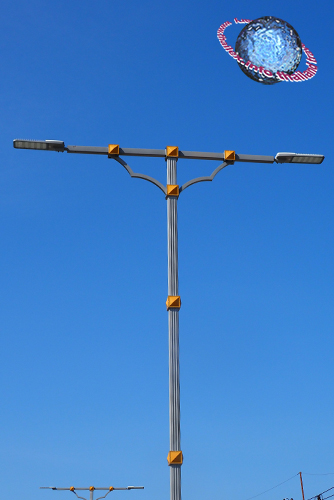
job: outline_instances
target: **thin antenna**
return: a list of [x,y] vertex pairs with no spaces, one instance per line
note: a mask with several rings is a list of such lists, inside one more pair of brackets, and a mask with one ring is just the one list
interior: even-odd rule
[[303,483],[302,476],[302,472],[299,472],[301,485],[302,497],[303,500],[305,500],[304,493]]

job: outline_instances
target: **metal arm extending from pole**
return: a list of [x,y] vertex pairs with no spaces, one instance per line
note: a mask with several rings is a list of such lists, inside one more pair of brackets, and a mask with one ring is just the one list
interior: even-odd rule
[[103,496],[97,498],[96,500],[100,500],[104,498],[111,492],[117,490],[127,490],[140,489],[144,489],[144,487],[142,486],[115,487],[112,486],[108,487],[97,487],[91,486],[86,488],[82,487],[76,488],[72,486],[68,488],[50,487],[40,487],[40,489],[48,489],[65,491],[65,490],[73,492],[77,497],[77,498],[83,500],[87,500],[83,497],[79,496],[76,492],[76,490],[81,491],[89,491],[90,493],[90,500],[94,500],[94,491],[97,490],[107,491],[107,493]]

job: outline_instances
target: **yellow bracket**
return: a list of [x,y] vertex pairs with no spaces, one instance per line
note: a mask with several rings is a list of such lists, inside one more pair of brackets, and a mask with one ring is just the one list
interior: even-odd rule
[[235,161],[235,151],[225,150],[224,153],[224,157],[225,161]]
[[112,156],[119,155],[119,145],[111,144],[109,144],[108,147],[108,156]]
[[179,151],[178,147],[174,146],[167,146],[166,149],[166,157],[178,158]]
[[168,463],[169,467],[171,465],[182,465],[183,461],[183,455],[182,451],[169,451],[167,458]]
[[168,296],[166,301],[167,311],[170,309],[180,309],[181,305],[181,300],[180,296]]
[[112,485],[110,488],[109,486],[109,491],[113,491],[114,489],[114,488]]
[[94,491],[95,489],[95,487],[94,486],[90,486],[89,489],[90,491]]
[[167,191],[166,195],[167,197],[172,196],[179,197],[179,185],[173,185],[167,184]]

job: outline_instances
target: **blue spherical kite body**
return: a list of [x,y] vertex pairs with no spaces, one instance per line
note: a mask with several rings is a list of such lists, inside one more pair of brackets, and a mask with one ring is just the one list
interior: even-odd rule
[[[280,81],[275,74],[280,71],[291,74],[296,70],[301,60],[302,54],[302,46],[300,38],[295,29],[288,23],[278,18],[270,16],[266,16],[255,20],[246,25],[239,34],[236,43],[235,52],[240,55],[245,64],[243,65],[239,63],[240,68],[249,77],[254,80],[264,84],[273,84]],[[273,77],[269,78],[257,71],[246,67],[248,61],[257,66],[273,72]]]

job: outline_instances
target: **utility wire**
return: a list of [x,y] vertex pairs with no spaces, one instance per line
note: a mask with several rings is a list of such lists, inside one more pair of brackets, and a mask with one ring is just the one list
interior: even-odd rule
[[319,476],[334,475],[334,471],[333,473],[318,473],[320,474],[314,473],[307,473],[303,472],[303,475],[310,475]]
[[[325,493],[329,491],[334,489],[334,487],[332,487],[326,490],[321,493],[314,496],[307,500],[319,499],[317,498],[319,498]],[[329,498],[333,496],[334,496],[334,494],[332,495],[331,495],[325,498]],[[325,500],[327,499],[323,499],[321,500]]]
[[[245,500],[251,500],[260,496],[274,489],[287,482],[291,480],[300,474],[298,473],[296,474],[290,478],[269,489],[263,492],[251,497]],[[311,500],[313,499],[308,499]],[[313,496],[312,498],[314,498]]]
[[[245,500],[252,500],[270,491],[291,480],[295,477],[299,475],[299,473],[297,473],[297,474],[288,479],[269,489],[265,491],[254,496],[250,497]],[[303,473],[303,475],[324,476],[330,475],[334,475],[334,473]],[[311,500],[318,499],[318,497],[331,490],[334,489],[334,487],[333,487],[326,490],[319,494],[314,496],[307,500]],[[322,500],[326,500],[334,496],[334,494],[327,497],[322,499]]]

